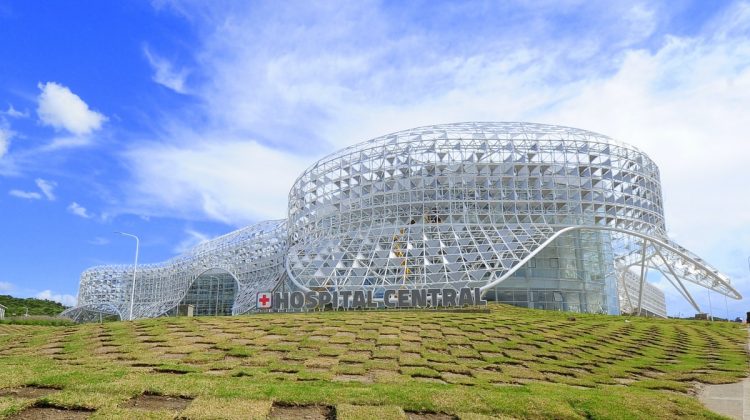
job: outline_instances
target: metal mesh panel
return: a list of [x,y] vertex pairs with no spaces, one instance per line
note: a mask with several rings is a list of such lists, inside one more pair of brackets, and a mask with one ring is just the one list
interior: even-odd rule
[[[346,289],[397,287],[481,287],[487,290],[510,276],[544,247],[553,246],[560,233],[572,229],[609,232],[601,239],[613,242],[600,247],[605,254],[610,247],[616,260],[638,257],[643,238],[654,239],[646,246],[661,248],[666,265],[680,267],[680,277],[733,297],[739,297],[727,278],[692,254],[667,239],[658,170],[653,161],[636,148],[592,132],[565,127],[523,123],[459,123],[416,128],[384,136],[348,148],[320,160],[297,179],[289,195],[289,252],[286,263],[289,279],[303,290]],[[657,264],[654,254],[650,254],[646,264]],[[606,298],[616,304],[616,296]]]
[[[255,292],[282,287],[301,291],[370,289],[377,293],[386,287],[481,287],[485,293],[498,294],[523,276],[533,260],[551,262],[541,251],[566,248],[565,235],[591,238],[584,247],[579,240],[577,255],[544,279],[560,281],[560,288],[527,288],[525,301],[519,290],[510,290],[514,303],[556,302],[556,289],[570,309],[611,312],[618,302],[614,268],[641,266],[640,285],[648,267],[662,272],[694,307],[699,308],[681,281],[689,281],[733,298],[741,298],[727,277],[696,256],[667,238],[658,168],[650,158],[636,148],[592,132],[560,126],[523,123],[457,123],[416,128],[383,136],[345,149],[321,159],[296,180],[289,195],[288,221],[263,222],[206,243],[187,254],[165,263],[139,267],[134,317],[158,316],[177,306],[198,274],[214,267],[228,272],[239,282],[232,313],[242,313],[255,308]],[[82,274],[78,306],[65,314],[79,319],[102,312],[126,316],[131,286],[132,266],[90,268]],[[588,277],[601,278],[594,293],[582,295]]]
[[[175,308],[185,297],[190,287],[198,277],[210,270],[218,269],[232,276],[237,282],[235,298],[231,307],[231,313],[240,314],[255,308],[255,294],[259,291],[271,290],[278,282],[283,270],[283,261],[286,248],[286,228],[284,220],[263,222],[206,242],[196,247],[186,254],[164,263],[137,266],[134,311],[133,318],[160,316]],[[116,314],[125,320],[128,316],[133,270],[133,266],[102,266],[88,269],[82,274],[77,306],[67,311],[63,315],[76,319],[87,319],[92,316],[87,312],[96,313]]]

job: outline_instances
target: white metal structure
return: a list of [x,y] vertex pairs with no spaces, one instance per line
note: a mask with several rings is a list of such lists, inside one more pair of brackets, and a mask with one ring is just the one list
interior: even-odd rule
[[[301,290],[401,287],[482,287],[486,292],[504,283],[538,254],[566,236],[588,232],[587,241],[600,249],[592,254],[598,261],[594,265],[578,256],[579,268],[613,268],[614,263],[641,266],[641,283],[647,266],[661,271],[691,303],[696,304],[681,282],[689,281],[736,299],[741,296],[730,286],[730,280],[696,256],[667,238],[658,169],[654,162],[636,148],[592,132],[565,127],[523,123],[458,123],[417,128],[383,136],[348,148],[320,160],[298,178],[291,191],[289,216],[290,248],[286,262],[289,280]],[[607,279],[605,274],[598,279],[597,293],[606,294],[616,290],[615,278]],[[586,311],[614,312],[605,301],[617,296],[604,296]],[[573,277],[571,284],[585,279]],[[556,274],[551,270],[542,277]]]
[[256,292],[269,290],[276,286],[282,272],[284,255],[286,248],[286,227],[283,220],[264,222],[244,228],[196,246],[188,253],[163,263],[140,265],[134,287],[133,266],[106,266],[92,267],[82,273],[77,306],[65,311],[62,315],[79,321],[98,320],[100,314],[115,315],[122,319],[129,318],[130,292],[134,290],[133,318],[156,317],[174,311],[190,292],[191,288],[201,278],[217,282],[215,291],[219,291],[217,271],[221,271],[226,279],[235,283],[231,289],[233,302],[231,314],[244,313],[254,307]]
[[[550,309],[618,313],[617,270],[637,270],[639,289],[635,307],[641,310],[647,269],[659,270],[697,310],[698,306],[683,283],[690,282],[735,299],[741,298],[727,277],[687,250],[671,241],[666,234],[658,167],[639,149],[596,133],[566,127],[525,123],[458,123],[417,128],[394,133],[346,148],[317,162],[296,180],[289,195],[288,222],[265,222],[211,241],[190,254],[160,265],[144,267],[137,283],[135,318],[162,315],[178,305],[202,270],[221,268],[237,277],[239,287],[233,313],[241,313],[255,308],[251,293],[284,285],[301,291],[369,289],[377,296],[384,288],[481,287],[488,298],[504,301],[507,294],[525,305]],[[130,266],[88,269],[82,276],[79,303],[68,315],[80,317],[85,307],[121,314]]]

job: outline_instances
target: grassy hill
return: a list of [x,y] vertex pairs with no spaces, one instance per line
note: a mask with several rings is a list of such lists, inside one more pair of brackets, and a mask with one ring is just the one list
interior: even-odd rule
[[6,317],[17,316],[23,316],[26,312],[27,307],[29,316],[56,316],[67,308],[58,302],[33,298],[18,298],[7,295],[0,295],[0,303],[6,307]]
[[738,324],[571,314],[523,309],[493,304],[489,313],[463,313],[416,311],[333,312],[298,314],[263,314],[235,317],[173,318],[62,327],[0,325],[0,399],[0,417],[24,410],[80,409],[92,418],[293,418],[305,415],[343,419],[438,418],[482,419],[487,418],[721,418],[703,407],[692,395],[701,383],[733,383],[748,374],[747,330]]

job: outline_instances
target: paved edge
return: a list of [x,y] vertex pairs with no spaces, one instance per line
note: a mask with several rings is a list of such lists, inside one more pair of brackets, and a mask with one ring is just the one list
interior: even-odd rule
[[[704,385],[698,394],[699,400],[709,409],[719,414],[738,420],[750,420],[750,376],[737,383],[714,385]],[[745,350],[750,354],[750,337]]]

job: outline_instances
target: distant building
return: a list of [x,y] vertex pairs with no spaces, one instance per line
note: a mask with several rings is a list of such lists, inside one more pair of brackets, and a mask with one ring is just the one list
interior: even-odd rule
[[4,319],[5,315],[5,311],[7,308],[1,304],[0,305],[0,320]]
[[622,269],[618,271],[618,295],[620,306],[620,310],[622,314],[639,314],[639,300],[642,301],[640,315],[667,318],[666,304],[664,292],[652,284],[644,281],[642,297],[640,294],[640,276],[627,269]]

